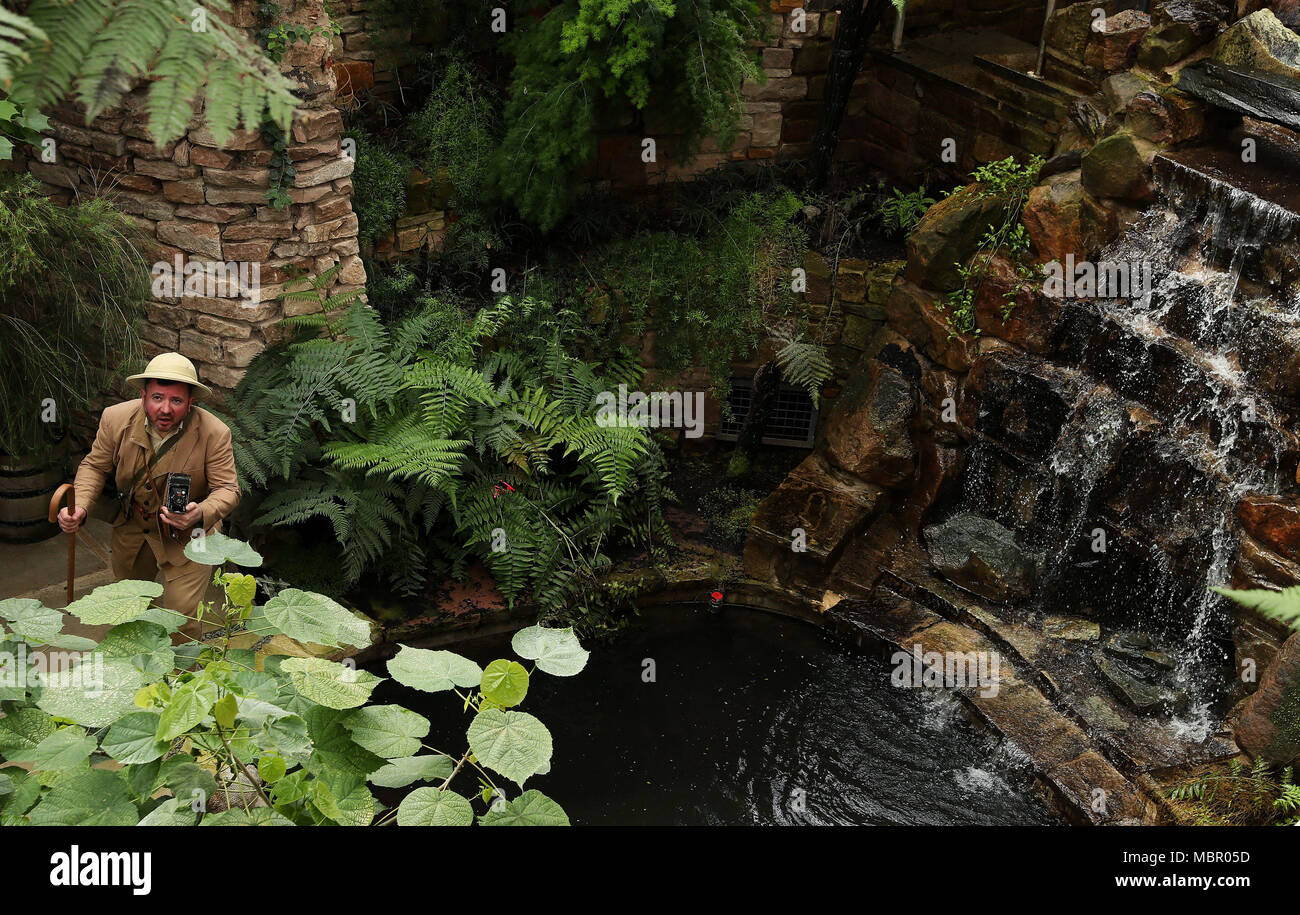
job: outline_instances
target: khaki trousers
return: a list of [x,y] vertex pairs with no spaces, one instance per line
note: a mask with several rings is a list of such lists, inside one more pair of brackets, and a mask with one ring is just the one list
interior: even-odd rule
[[112,570],[117,580],[129,579],[155,581],[161,571],[164,587],[163,595],[156,602],[161,606],[183,614],[190,618],[172,638],[177,645],[201,639],[202,633],[219,627],[213,613],[206,614],[202,623],[194,618],[198,603],[203,599],[220,606],[222,592],[211,583],[215,567],[186,560],[178,565],[165,560],[159,562],[157,556],[163,553],[159,536],[139,520],[130,520],[114,529],[111,541]]

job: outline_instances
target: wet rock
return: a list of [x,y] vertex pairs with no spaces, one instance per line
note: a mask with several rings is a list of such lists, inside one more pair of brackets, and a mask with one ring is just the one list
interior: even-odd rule
[[1264,547],[1246,533],[1240,539],[1237,560],[1233,570],[1231,582],[1234,588],[1263,588],[1272,587],[1285,588],[1300,584],[1300,565],[1282,557]]
[[912,428],[917,410],[919,395],[916,385],[897,368],[874,359],[867,371],[858,373],[847,384],[828,420],[825,440],[826,454],[832,464],[866,481],[886,486],[895,486],[911,478],[917,461]]
[[1135,711],[1142,713],[1156,711],[1179,713],[1187,710],[1188,698],[1185,692],[1171,685],[1168,676],[1174,665],[1168,654],[1157,649],[1148,635],[1144,633],[1127,631],[1117,633],[1108,638],[1101,650],[1094,652],[1093,658],[1100,672],[1118,698]]
[[1083,239],[1085,215],[1084,197],[1080,173],[1072,171],[1033,188],[1030,192],[1021,218],[1039,259],[1064,261],[1067,254],[1074,254],[1077,259],[1086,259],[1087,253]]
[[965,380],[959,414],[966,425],[1029,460],[1040,460],[1048,455],[1060,434],[1061,428],[1072,411],[1076,395],[1073,376],[1041,360],[1016,353],[998,353],[979,356]]
[[1103,28],[1090,33],[1084,56],[1085,65],[1107,73],[1127,69],[1135,60],[1138,46],[1150,27],[1150,18],[1148,14],[1137,10],[1127,9],[1105,18]]
[[1152,26],[1139,47],[1137,59],[1141,65],[1154,69],[1161,69],[1175,63],[1212,40],[1228,14],[1227,10],[1211,0],[1171,0],[1153,8]]
[[1204,60],[1180,70],[1177,87],[1181,92],[1227,110],[1276,122],[1292,129],[1300,129],[1300,79],[1251,71]]
[[1201,102],[1170,88],[1161,92],[1146,90],[1140,93],[1131,100],[1125,114],[1125,128],[1134,136],[1150,142],[1165,145],[1183,143],[1200,135],[1205,129],[1205,107]]
[[1294,498],[1275,496],[1251,496],[1240,501],[1237,506],[1237,516],[1244,528],[1256,541],[1292,561],[1300,561],[1300,508]]
[[1245,702],[1234,736],[1238,745],[1253,757],[1262,758],[1276,764],[1288,764],[1300,757],[1300,633],[1290,636],[1262,677],[1259,689]]
[[[774,492],[761,502],[751,522],[744,553],[746,575],[759,580],[792,585],[815,583],[838,558],[849,538],[860,530],[877,513],[884,490],[831,467],[820,453],[815,452],[798,465]],[[796,529],[803,530],[806,549],[797,551],[798,537]]]
[[968,371],[976,353],[976,342],[970,335],[954,334],[947,315],[941,306],[939,296],[905,280],[899,280],[893,287],[886,305],[886,315],[888,326],[945,368],[960,372]]
[[1090,727],[1109,732],[1120,732],[1128,729],[1129,725],[1105,700],[1098,696],[1088,696],[1080,701],[1076,707],[1080,715]]
[[1144,201],[1153,198],[1149,169],[1144,150],[1132,134],[1121,131],[1101,140],[1083,155],[1081,162],[1083,187],[1090,193],[1099,197]]
[[1001,601],[1016,601],[1027,597],[1032,589],[1037,572],[1035,560],[1019,547],[1012,532],[997,522],[972,513],[960,513],[943,522],[924,528],[923,535],[932,564],[946,578],[980,595]]
[[1071,641],[1097,641],[1100,637],[1100,625],[1094,621],[1074,617],[1048,616],[1044,623],[1043,634],[1050,638]]
[[1276,75],[1293,80],[1300,79],[1300,36],[1283,25],[1271,10],[1261,9],[1236,22],[1218,37],[1213,49],[1213,58],[1218,63],[1243,70]]
[[1102,82],[1102,95],[1109,110],[1113,112],[1119,112],[1126,108],[1133,98],[1149,87],[1151,81],[1133,71],[1125,71],[1112,75]]
[[1236,667],[1241,688],[1241,695],[1255,690],[1263,674],[1273,662],[1287,635],[1277,632],[1281,627],[1272,621],[1261,619],[1254,611],[1234,604],[1232,634]]
[[1004,203],[996,197],[986,196],[981,185],[971,185],[930,207],[907,239],[908,264],[906,278],[916,284],[943,291],[959,288],[962,282],[955,265],[967,262],[977,249],[979,241],[1002,215]]

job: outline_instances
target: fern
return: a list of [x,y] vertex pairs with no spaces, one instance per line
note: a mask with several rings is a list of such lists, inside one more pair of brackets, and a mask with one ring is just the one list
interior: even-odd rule
[[159,145],[186,133],[198,102],[204,101],[204,120],[220,144],[239,123],[252,130],[267,116],[288,130],[295,105],[293,86],[243,33],[220,18],[230,6],[223,0],[32,0],[22,16],[6,10],[0,17],[0,84],[13,102],[35,109],[55,105],[72,96],[86,108],[86,123],[121,103],[125,94],[147,80],[147,130]]
[[1230,598],[1242,605],[1259,611],[1263,615],[1296,629],[1300,631],[1300,585],[1277,591],[1262,589],[1238,590],[1214,586],[1211,590]]

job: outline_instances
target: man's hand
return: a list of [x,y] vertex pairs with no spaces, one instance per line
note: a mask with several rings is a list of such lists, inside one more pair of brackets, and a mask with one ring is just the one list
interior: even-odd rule
[[75,533],[84,522],[86,515],[86,510],[80,507],[76,508],[74,513],[70,513],[66,507],[62,507],[57,516],[57,521],[61,530],[66,533]]
[[187,505],[185,514],[177,514],[169,512],[165,507],[160,508],[160,515],[165,523],[179,531],[188,531],[201,524],[202,520],[202,511],[196,502],[191,502]]

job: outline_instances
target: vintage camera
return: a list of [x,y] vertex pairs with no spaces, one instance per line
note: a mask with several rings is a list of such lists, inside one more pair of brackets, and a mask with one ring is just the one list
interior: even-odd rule
[[164,504],[169,513],[184,514],[190,501],[191,476],[186,473],[174,472],[168,474],[165,493]]

